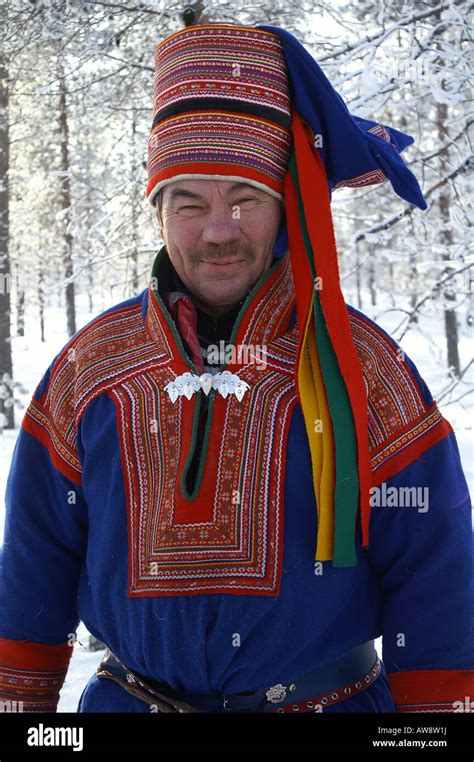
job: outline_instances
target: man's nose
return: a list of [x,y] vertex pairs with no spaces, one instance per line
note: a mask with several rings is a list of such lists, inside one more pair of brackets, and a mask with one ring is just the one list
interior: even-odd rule
[[212,243],[222,245],[233,241],[237,241],[240,237],[240,229],[239,220],[234,217],[234,210],[227,205],[223,204],[211,209],[206,216],[202,237],[203,243]]

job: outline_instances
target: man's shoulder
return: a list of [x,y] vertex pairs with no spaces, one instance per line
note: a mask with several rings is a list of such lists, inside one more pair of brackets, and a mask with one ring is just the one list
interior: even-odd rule
[[98,314],[71,337],[48,366],[34,392],[21,423],[22,429],[39,441],[49,452],[55,467],[74,482],[81,484],[81,465],[77,447],[78,424],[89,402],[110,388],[121,371],[126,373],[138,357],[140,361],[146,353],[140,350],[151,343],[147,338],[143,317],[145,290],[138,295],[123,301]]
[[127,318],[141,325],[140,319],[143,314],[144,305],[147,293],[147,289],[145,289],[139,294],[115,304],[98,314],[79,329],[68,341],[63,349],[70,345],[86,342],[90,339],[91,335],[97,332],[110,330],[114,326],[117,330],[120,325],[123,330],[119,333],[126,332]]
[[147,288],[139,294],[117,303],[98,314],[78,330],[68,340],[50,363],[34,393],[34,398],[39,401],[52,401],[71,393],[81,377],[88,377],[94,366],[102,365],[103,371],[107,365],[113,364],[117,356],[123,352],[124,347],[130,347],[134,344],[146,343],[147,339],[144,327],[144,314]]
[[416,366],[403,349],[380,325],[363,313],[348,304],[348,311],[352,336],[355,345],[365,381],[368,399],[369,427],[372,448],[376,448],[384,442],[410,427],[414,423],[424,419],[431,414],[434,404],[429,388],[421,376]]

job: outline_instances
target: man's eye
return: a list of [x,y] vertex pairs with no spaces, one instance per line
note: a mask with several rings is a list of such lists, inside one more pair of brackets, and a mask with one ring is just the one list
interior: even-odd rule
[[177,213],[182,216],[196,216],[204,209],[198,205],[186,205],[178,208]]
[[234,206],[235,205],[241,204],[247,201],[256,201],[258,200],[254,197],[245,197],[234,202]]

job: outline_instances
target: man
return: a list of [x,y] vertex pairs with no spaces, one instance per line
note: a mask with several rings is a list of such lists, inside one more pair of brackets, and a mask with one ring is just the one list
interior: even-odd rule
[[[22,423],[7,485],[7,515],[0,581],[0,696],[24,700],[27,710],[54,711],[65,675],[79,618],[109,649],[82,693],[78,711],[335,712],[451,711],[473,691],[472,580],[470,505],[455,438],[413,364],[377,325],[342,302],[328,196],[335,187],[389,181],[402,198],[425,208],[420,188],[398,154],[411,140],[397,131],[352,117],[299,41],[279,28],[218,24],[183,29],[157,45],[154,114],[149,150],[148,200],[156,204],[163,244],[153,264],[149,289],[99,315],[69,341],[42,377]],[[383,635],[383,663],[374,651],[374,639]]]

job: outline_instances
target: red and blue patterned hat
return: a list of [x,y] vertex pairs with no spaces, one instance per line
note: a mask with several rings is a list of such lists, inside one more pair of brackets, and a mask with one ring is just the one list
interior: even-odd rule
[[193,26],[175,33],[156,46],[155,52],[156,70],[154,92],[154,116],[149,145],[149,179],[147,194],[151,201],[162,186],[178,179],[191,178],[239,180],[243,178],[279,198],[283,198],[283,181],[289,156],[291,116],[287,74],[280,40],[271,33],[251,28],[228,25]]

